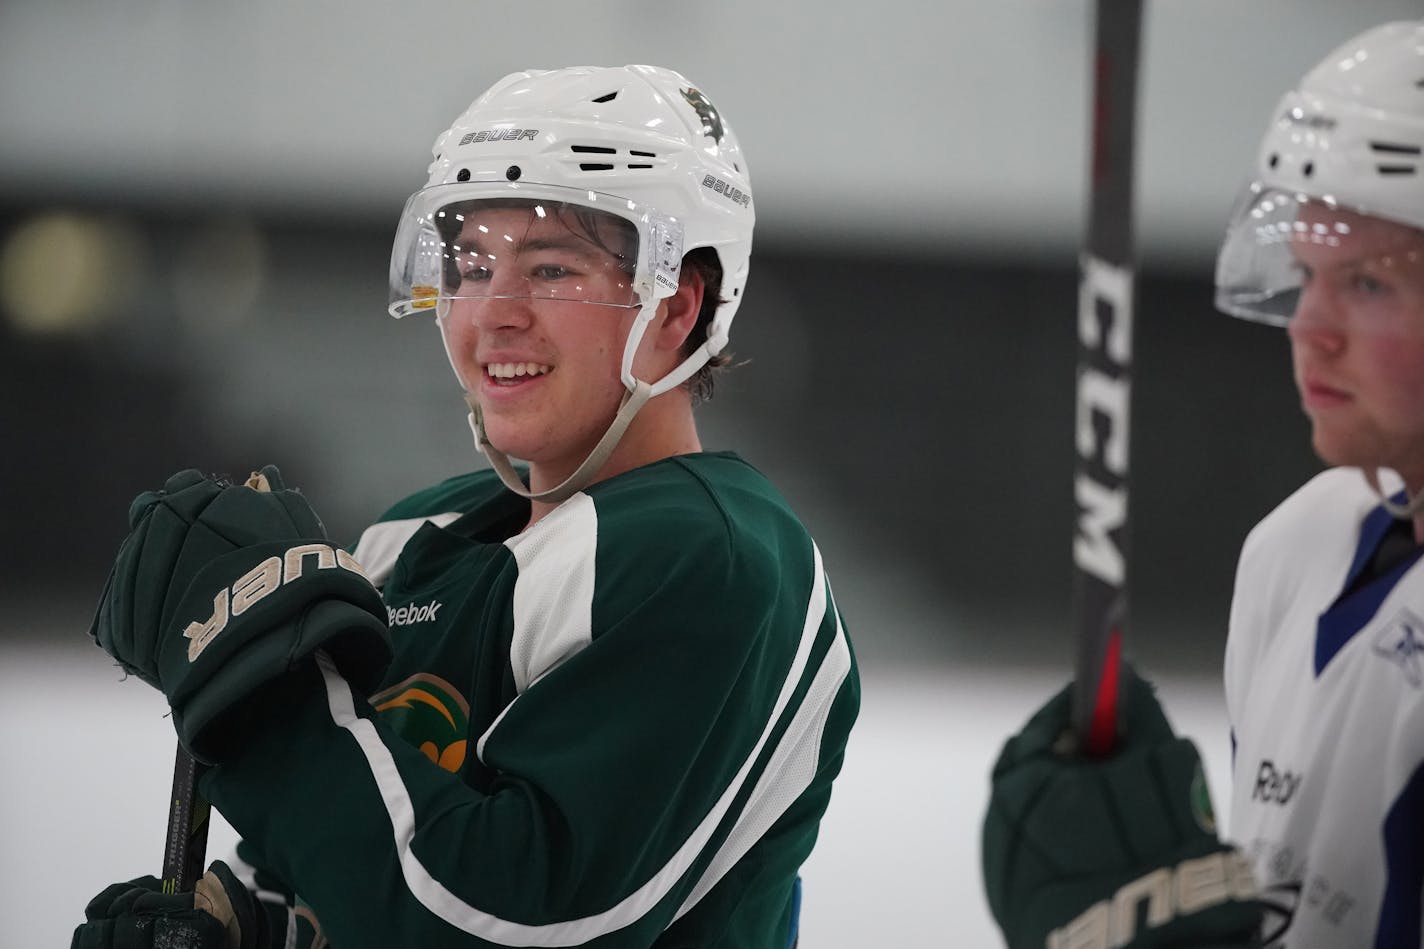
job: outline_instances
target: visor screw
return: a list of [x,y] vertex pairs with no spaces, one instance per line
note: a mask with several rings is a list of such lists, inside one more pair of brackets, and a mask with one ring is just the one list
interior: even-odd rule
[[1269,158],[1267,163],[1269,168],[1274,170],[1278,164],[1279,158],[1278,154],[1272,154]]
[[471,174],[468,168],[461,168],[456,177],[459,182],[466,182],[470,180]]
[[1307,178],[1312,176],[1314,168],[1313,162],[1307,161],[1302,167],[1302,174]]
[[511,165],[506,169],[505,176],[509,181],[516,181],[522,176],[522,171],[520,167],[516,165]]

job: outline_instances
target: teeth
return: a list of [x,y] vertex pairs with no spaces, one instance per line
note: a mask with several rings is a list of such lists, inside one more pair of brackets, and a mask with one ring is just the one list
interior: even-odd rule
[[545,365],[528,362],[520,362],[518,363],[492,363],[487,365],[486,370],[491,377],[501,379],[542,375],[550,372],[552,367]]

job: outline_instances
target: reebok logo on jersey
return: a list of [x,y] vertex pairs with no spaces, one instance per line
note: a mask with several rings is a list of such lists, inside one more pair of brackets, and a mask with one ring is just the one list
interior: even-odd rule
[[1376,636],[1373,646],[1374,653],[1387,659],[1399,666],[1410,685],[1417,689],[1424,683],[1424,622],[1410,610],[1404,609]]
[[388,625],[392,627],[401,626],[406,626],[435,620],[437,611],[444,605],[440,601],[433,601],[418,607],[412,603],[398,608],[388,606]]
[[213,639],[224,630],[231,616],[238,616],[282,586],[302,576],[309,557],[315,557],[317,569],[346,569],[365,578],[365,573],[357,562],[346,551],[314,543],[292,547],[282,556],[269,557],[237,580],[231,587],[220,590],[213,599],[213,615],[204,622],[193,621],[185,628],[183,635],[191,641],[188,650],[188,661],[194,662]]
[[1265,758],[1260,764],[1252,794],[1253,800],[1284,805],[1293,797],[1303,778],[1303,774],[1298,775],[1288,770],[1278,771],[1273,762]]

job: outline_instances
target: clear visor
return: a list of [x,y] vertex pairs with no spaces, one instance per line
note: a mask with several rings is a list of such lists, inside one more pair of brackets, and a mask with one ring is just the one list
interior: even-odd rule
[[1254,185],[1237,206],[1218,256],[1215,279],[1216,308],[1231,315],[1279,326],[1287,324],[1299,307],[1304,280],[1323,276],[1325,289],[1372,288],[1384,284],[1414,284],[1424,278],[1424,232],[1323,198]]
[[502,300],[564,301],[626,308],[671,295],[676,290],[683,238],[678,222],[626,199],[595,192],[551,186],[498,182],[437,185],[418,192],[407,202],[398,229],[391,260],[389,313],[397,318],[419,312],[447,312],[463,301]]

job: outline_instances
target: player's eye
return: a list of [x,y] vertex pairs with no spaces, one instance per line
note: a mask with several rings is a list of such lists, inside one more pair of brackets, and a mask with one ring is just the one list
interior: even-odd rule
[[1387,293],[1389,289],[1385,283],[1377,278],[1368,274],[1361,273],[1353,276],[1351,280],[1352,289],[1363,295],[1378,296]]
[[536,265],[533,269],[533,275],[539,279],[548,280],[559,280],[571,275],[571,270],[562,263],[543,263]]

